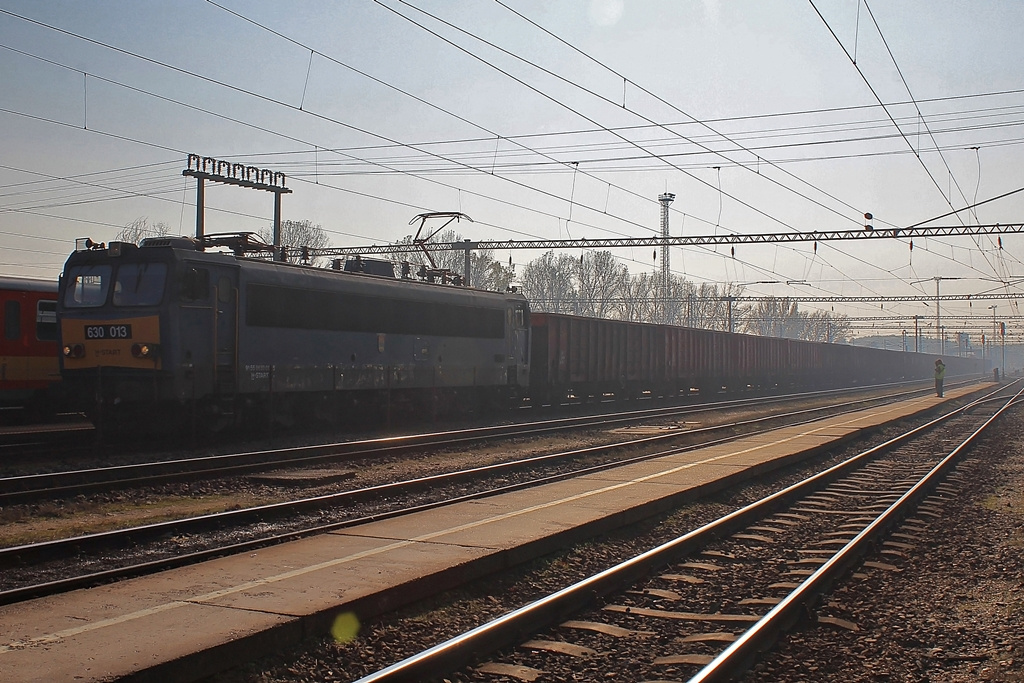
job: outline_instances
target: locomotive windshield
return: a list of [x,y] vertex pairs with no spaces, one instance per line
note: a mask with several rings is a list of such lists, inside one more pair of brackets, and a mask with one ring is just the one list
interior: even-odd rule
[[114,306],[139,306],[156,305],[161,301],[165,284],[167,267],[165,263],[155,262],[133,264],[122,264],[118,267],[116,281],[114,286],[113,301]]
[[112,266],[108,264],[75,266],[69,269],[66,278],[67,284],[63,302],[66,308],[82,308],[99,307],[106,304],[110,291],[113,290],[112,305],[125,307],[158,305],[162,299],[166,281],[167,267],[165,263],[151,263],[123,263],[118,265],[116,275]]
[[70,268],[66,275],[66,287],[63,304],[68,308],[85,308],[102,306],[106,301],[111,282],[112,270],[111,265],[82,265]]

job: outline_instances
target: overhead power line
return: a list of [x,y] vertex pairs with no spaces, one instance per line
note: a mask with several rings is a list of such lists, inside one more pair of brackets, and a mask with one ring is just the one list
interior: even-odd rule
[[[570,303],[585,306],[599,303],[614,304],[648,302],[666,302],[683,304],[694,301],[708,300],[739,303],[767,303],[784,301],[799,303],[883,303],[935,302],[935,297],[922,295],[898,296],[805,296],[801,295],[780,297],[768,296],[741,296],[721,295],[706,297],[682,295],[663,298],[651,296],[647,297],[596,297],[574,298],[570,300],[544,297],[530,298],[530,303],[536,305],[552,304],[557,303],[563,304]],[[998,300],[1015,300],[1024,298],[1024,293],[1017,295],[1005,294],[983,294],[941,295],[938,299],[951,301]],[[965,319],[965,316],[952,316],[953,322]],[[915,316],[907,316],[901,319],[913,320]],[[991,317],[983,316],[984,320],[991,321]],[[923,322],[925,316],[917,316]],[[855,318],[861,321],[868,318]]]
[[[851,322],[895,322],[908,321],[912,322],[916,318],[925,324],[924,316],[918,315],[899,315],[897,316],[846,316],[845,320]],[[992,316],[984,314],[969,314],[967,315],[958,315],[953,317],[953,322],[968,321],[980,321],[986,324],[990,329],[992,325]],[[998,320],[1024,320],[1024,315],[1009,315],[1007,316],[1000,316]]]
[[[892,123],[904,138],[908,148],[914,150],[917,160],[935,187],[953,211],[958,214],[961,211],[954,207],[951,194],[944,192],[938,181],[910,140],[903,132],[893,115],[853,56],[848,52],[842,42],[814,4],[814,0],[809,0],[812,7],[833,36],[840,47],[850,60],[853,66]],[[918,112],[919,119],[925,127],[952,182],[956,187],[966,205],[968,201],[940,148],[934,134],[919,108],[904,76],[866,0],[864,0],[865,7],[900,77]],[[979,252],[995,274],[998,272],[996,265],[991,262],[981,245],[976,242]],[[957,214],[957,219],[964,220]]]
[[[936,301],[936,296],[918,295],[909,296],[789,296],[784,298],[790,301],[805,303],[886,303],[923,302],[928,303]],[[1024,298],[1024,293],[1019,294],[999,293],[989,293],[987,294],[959,294],[941,295],[937,298],[941,301],[1007,300],[1015,300]],[[737,302],[768,302],[780,300],[784,297],[772,297],[736,296],[734,297],[719,297],[723,300],[731,300]],[[951,316],[955,320],[959,320],[963,316]]]
[[[62,29],[57,29],[54,27],[49,26],[45,24],[38,24],[55,30],[59,30],[64,33],[89,41],[102,46],[117,50],[122,53],[128,55],[142,59],[146,59],[146,60],[159,65],[166,68],[170,68],[174,69],[183,73],[194,77],[201,78],[215,84],[226,87],[230,87],[239,92],[242,92],[249,95],[259,97],[264,100],[272,103],[292,108],[303,112],[308,114],[309,112],[303,109],[301,105],[297,108],[293,105],[290,105],[284,102],[272,99],[265,96],[262,96],[257,93],[235,87],[229,84],[218,81],[213,80],[196,73],[191,72],[182,70],[165,63],[156,61],[121,49],[108,45],[104,43],[85,38],[84,36],[79,36],[75,34],[65,31]],[[319,118],[336,123],[340,123],[342,125],[347,125],[329,118],[328,118],[321,115],[317,115]],[[398,144],[397,142],[381,136],[375,136],[392,144]],[[11,16],[20,16],[4,10],[0,10],[0,11]],[[746,264],[760,271],[765,272],[763,269],[753,265],[754,264]],[[213,112],[207,112],[212,114],[226,119],[231,120],[224,116]],[[416,151],[422,151],[413,146],[405,146]],[[439,160],[446,158],[438,155],[434,156]],[[331,151],[319,146],[316,148],[325,151]],[[95,78],[94,74],[88,74],[89,78]],[[115,83],[115,82],[108,79],[102,79],[108,82]],[[443,186],[452,187],[443,183],[437,183]],[[736,262],[738,263],[742,263],[742,259],[737,259]],[[20,17],[25,20],[32,21],[24,17]],[[329,58],[333,61],[337,61],[332,58]],[[659,125],[657,128],[664,127]],[[333,189],[343,189],[341,188],[332,188]],[[82,73],[85,75],[85,72],[79,72]],[[322,53],[317,52],[318,55]],[[178,102],[178,104],[184,104],[179,102]],[[632,220],[628,222],[633,223]],[[38,21],[33,23],[39,23]],[[296,139],[295,137],[290,139]],[[428,182],[434,182],[433,180]],[[465,191],[464,189],[459,191]],[[421,206],[416,208],[422,208]],[[68,68],[73,68],[71,67],[65,67]],[[191,106],[189,105],[183,105],[186,106]],[[604,130],[603,126],[601,129]],[[390,200],[384,200],[387,201],[392,201]]]

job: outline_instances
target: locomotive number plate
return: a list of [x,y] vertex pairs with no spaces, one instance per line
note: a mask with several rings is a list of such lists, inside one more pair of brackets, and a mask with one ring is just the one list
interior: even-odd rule
[[132,339],[132,326],[129,324],[111,324],[109,325],[89,325],[85,326],[85,338],[94,340],[109,339]]

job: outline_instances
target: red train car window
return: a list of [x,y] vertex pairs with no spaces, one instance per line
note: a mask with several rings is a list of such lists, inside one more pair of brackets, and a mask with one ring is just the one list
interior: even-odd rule
[[16,301],[6,301],[4,309],[4,318],[5,338],[8,340],[16,340],[20,338],[21,334],[21,322],[20,318],[21,308],[20,302]]
[[37,302],[36,319],[36,339],[40,341],[57,341],[56,300],[41,300]]

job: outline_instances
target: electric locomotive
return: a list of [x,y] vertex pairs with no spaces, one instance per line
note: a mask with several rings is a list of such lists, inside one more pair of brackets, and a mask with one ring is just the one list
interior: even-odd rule
[[447,406],[497,404],[522,393],[529,383],[529,307],[522,294],[489,292],[449,284],[414,281],[407,272],[396,278],[391,263],[355,261],[327,269],[250,257],[249,234],[226,236],[149,238],[135,244],[115,242],[108,246],[87,241],[68,258],[61,280],[58,305],[62,375],[73,395],[86,404],[94,421],[121,428],[134,422],[176,424],[187,417],[214,429],[250,420],[289,423],[299,416],[336,417],[364,407],[378,415],[395,407],[435,411]]
[[2,311],[0,322],[0,412],[5,417],[36,418],[51,414],[61,407],[56,318],[57,282],[46,280],[5,276],[0,278],[0,307]]

